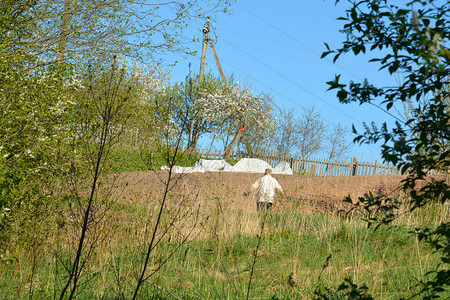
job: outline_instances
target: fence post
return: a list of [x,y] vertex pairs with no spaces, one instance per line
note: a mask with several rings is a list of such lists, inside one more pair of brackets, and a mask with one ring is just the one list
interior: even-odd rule
[[310,171],[311,176],[316,176],[316,164],[312,164],[311,169],[311,173]]
[[375,160],[375,163],[374,163],[372,175],[377,175],[379,175],[375,173],[377,173],[377,160]]
[[357,175],[357,165],[358,167],[357,159],[358,158],[354,157],[352,163],[351,176],[353,176]]

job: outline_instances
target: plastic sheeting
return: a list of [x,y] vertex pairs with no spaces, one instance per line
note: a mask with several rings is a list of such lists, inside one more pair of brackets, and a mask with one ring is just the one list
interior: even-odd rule
[[[173,166],[173,172],[176,173],[205,172],[217,172],[221,171],[228,172],[236,172],[259,173],[264,173],[265,169],[269,168],[273,170],[272,174],[284,174],[291,175],[294,173],[290,167],[289,163],[282,161],[274,168],[269,164],[262,160],[254,158],[244,158],[239,161],[233,166],[229,165],[225,160],[213,160],[201,159],[196,162],[192,167],[187,167]],[[160,169],[169,169],[165,166]]]

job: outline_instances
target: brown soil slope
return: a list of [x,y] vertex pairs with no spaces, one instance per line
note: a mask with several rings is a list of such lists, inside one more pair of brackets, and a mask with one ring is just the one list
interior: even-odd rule
[[[398,175],[368,176],[318,177],[310,177],[298,175],[273,175],[279,182],[283,188],[287,197],[280,197],[274,204],[275,210],[292,208],[294,204],[303,210],[327,213],[333,213],[346,207],[342,200],[349,195],[355,199],[369,192],[377,193],[381,192],[396,195],[400,194],[399,186],[402,176]],[[206,173],[195,173],[184,175],[176,174],[173,180],[168,200],[169,203],[179,203],[182,199],[201,206],[219,206],[223,208],[243,209],[249,211],[255,211],[255,196],[241,196],[261,174],[247,173],[213,172]],[[117,189],[116,196],[120,202],[137,205],[152,205],[161,200],[164,189],[164,182],[168,177],[166,171],[150,171],[142,172],[122,173],[119,178],[116,185]]]

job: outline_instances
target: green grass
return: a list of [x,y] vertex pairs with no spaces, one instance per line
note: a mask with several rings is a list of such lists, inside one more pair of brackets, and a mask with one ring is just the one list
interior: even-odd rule
[[[431,253],[429,248],[410,235],[408,226],[382,227],[377,230],[368,229],[364,223],[358,220],[348,220],[333,216],[293,212],[268,215],[265,220],[262,214],[237,211],[218,212],[204,212],[202,224],[188,243],[180,245],[180,230],[189,226],[189,222],[176,225],[170,237],[164,237],[151,257],[149,271],[153,270],[169,257],[168,261],[143,285],[141,299],[242,299],[246,298],[253,259],[257,255],[250,292],[250,299],[293,299],[311,299],[318,286],[335,290],[345,278],[351,278],[354,283],[367,285],[370,294],[376,299],[394,299],[407,298],[417,290],[413,287],[434,266],[439,262],[439,257]],[[118,216],[105,236],[105,241],[94,250],[78,299],[118,299],[131,297],[143,260],[143,255],[149,240],[142,228],[145,220],[155,212],[150,209],[144,208],[130,210],[126,207],[116,206],[112,212]],[[37,299],[52,298],[60,292],[66,273],[61,263],[61,257],[67,258],[74,252],[65,248],[67,240],[63,239],[57,248],[55,241],[38,252],[19,251],[15,260],[1,261],[0,266],[0,299],[28,299],[31,294]],[[293,287],[288,284],[288,277],[291,272],[296,283]],[[261,223],[265,221],[264,232],[260,237]],[[260,248],[255,253],[260,238]],[[32,257],[36,258],[34,266]]]
[[[116,150],[115,154],[114,163],[115,167],[114,169],[114,173],[131,172],[140,171],[155,170],[159,170],[163,166],[167,166],[166,155],[162,152],[155,149],[143,154],[140,150],[120,148]],[[195,155],[189,155],[180,153],[178,158],[175,164],[182,167],[188,167],[193,166],[194,162],[198,161],[199,157]]]
[[118,152],[116,162],[117,168],[118,169],[114,171],[118,173],[127,172],[142,171],[146,171],[148,168],[144,160],[142,159],[140,151],[136,150],[120,149]]

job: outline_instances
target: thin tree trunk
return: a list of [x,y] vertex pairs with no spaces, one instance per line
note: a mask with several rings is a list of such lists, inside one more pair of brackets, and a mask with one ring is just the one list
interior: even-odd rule
[[66,51],[66,47],[68,39],[68,35],[70,20],[70,7],[72,3],[72,0],[64,0],[64,10],[62,16],[62,20],[60,33],[59,42],[59,47],[58,60],[61,61],[65,58],[64,57]]
[[234,149],[239,139],[242,135],[246,127],[246,124],[245,124],[241,126],[236,133],[236,134],[230,145],[226,151],[224,153],[223,159],[226,160],[230,158],[230,156]]

